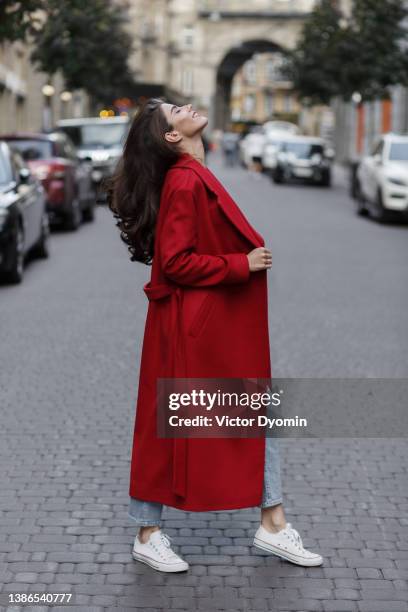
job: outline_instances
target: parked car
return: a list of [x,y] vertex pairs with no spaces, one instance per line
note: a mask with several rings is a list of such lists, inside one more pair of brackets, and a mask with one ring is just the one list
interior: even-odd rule
[[29,252],[41,258],[47,258],[49,254],[48,240],[49,236],[49,223],[46,208],[45,192],[40,182],[31,172],[18,152],[14,150],[4,141],[0,141],[0,275],[3,280],[14,283],[18,283],[22,281],[24,270],[24,259]]
[[279,149],[282,143],[289,136],[287,131],[274,130],[267,133],[263,147],[261,161],[263,171],[272,176],[277,164],[277,160]]
[[385,221],[397,218],[403,218],[408,219],[408,135],[400,135],[388,133],[379,138],[372,149],[371,154],[363,157],[357,167],[354,182],[354,193],[356,200],[356,210],[358,214],[368,214],[380,221]]
[[250,128],[249,132],[239,141],[239,158],[242,166],[248,168],[254,163],[260,163],[261,161],[263,147],[266,133],[262,125],[258,125]]
[[240,141],[240,159],[243,166],[247,167],[253,163],[259,163],[264,170],[263,161],[264,148],[268,140],[273,137],[276,133],[286,135],[299,133],[299,129],[297,125],[286,121],[277,121],[267,121],[262,125],[254,126],[244,138]]
[[32,171],[42,183],[47,195],[47,209],[51,225],[63,223],[67,229],[76,230],[83,219],[90,221],[94,218],[95,195],[91,178],[91,168],[89,163],[82,163],[77,154],[73,143],[65,134],[58,132],[46,133],[48,134],[24,133],[7,134],[3,138],[18,149]]
[[291,134],[298,135],[300,131],[299,127],[295,124],[291,122],[280,120],[272,120],[264,123],[263,126],[267,133],[272,132],[283,132],[287,134]]
[[278,146],[278,150],[276,156],[276,164],[272,171],[272,177],[275,183],[282,183],[294,180],[300,180],[328,187],[331,183],[331,163],[334,153],[331,149],[327,148],[323,139],[316,137],[290,135],[281,141]]
[[99,199],[104,199],[100,191],[100,187],[103,180],[112,175],[116,165],[122,153],[124,144],[130,125],[129,117],[118,116],[114,117],[100,118],[99,117],[75,119],[65,119],[57,122],[57,129],[64,132],[70,137],[77,148],[79,157],[85,160],[89,160],[92,165],[92,178],[95,190],[99,195]]

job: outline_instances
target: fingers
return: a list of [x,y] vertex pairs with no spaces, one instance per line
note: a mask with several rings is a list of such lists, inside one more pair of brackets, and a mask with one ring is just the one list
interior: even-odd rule
[[271,268],[272,264],[272,253],[268,248],[264,247],[258,247],[248,254],[250,262],[250,270],[253,271],[262,270]]
[[264,265],[265,268],[270,268],[272,264],[272,254],[270,250],[264,247],[262,247],[263,249],[262,257],[262,261]]

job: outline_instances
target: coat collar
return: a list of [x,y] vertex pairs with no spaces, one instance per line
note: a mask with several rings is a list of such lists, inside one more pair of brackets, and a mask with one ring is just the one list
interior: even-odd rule
[[189,154],[183,153],[171,167],[186,167],[192,169],[203,181],[208,189],[215,194],[218,203],[226,216],[229,220],[247,240],[256,247],[264,246],[264,241],[262,237],[251,225],[235,202],[211,171],[210,169],[203,165]]

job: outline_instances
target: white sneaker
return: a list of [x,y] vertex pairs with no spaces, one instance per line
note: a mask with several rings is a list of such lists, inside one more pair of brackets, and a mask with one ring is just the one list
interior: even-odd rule
[[322,556],[304,549],[300,535],[291,525],[291,523],[287,523],[285,528],[275,533],[267,531],[261,524],[256,532],[253,543],[257,547],[272,553],[295,564],[308,567],[321,565],[324,562]]
[[151,533],[146,543],[142,543],[136,534],[132,553],[133,559],[143,562],[157,570],[165,572],[178,572],[188,570],[189,564],[176,554],[171,548],[170,537],[159,529]]

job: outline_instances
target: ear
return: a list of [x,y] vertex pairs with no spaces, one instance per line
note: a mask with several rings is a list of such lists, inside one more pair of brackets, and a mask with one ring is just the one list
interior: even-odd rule
[[179,132],[175,131],[170,131],[172,132],[166,132],[164,136],[167,142],[176,143],[180,142],[182,139],[182,137]]

